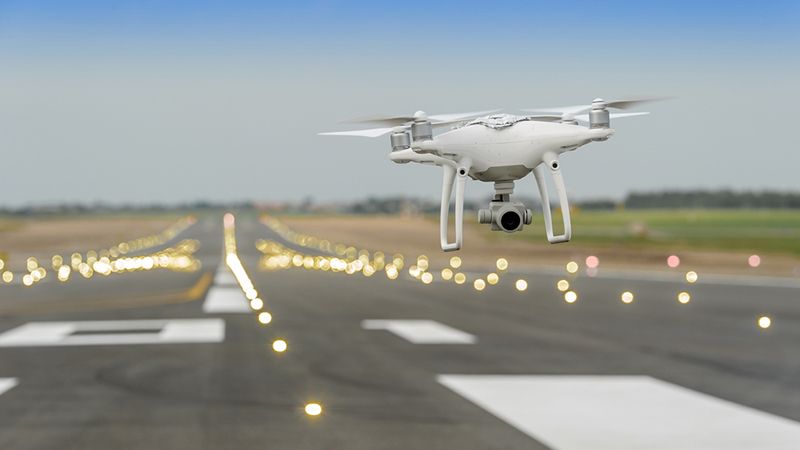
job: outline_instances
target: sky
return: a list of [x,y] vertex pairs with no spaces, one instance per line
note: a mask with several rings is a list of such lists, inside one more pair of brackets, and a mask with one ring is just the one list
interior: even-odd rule
[[[134,203],[249,200],[266,201],[298,200],[339,201],[377,196],[402,195],[435,199],[440,195],[441,170],[435,167],[392,164],[388,137],[374,139],[318,136],[318,132],[346,129],[345,119],[376,114],[408,114],[420,109],[432,114],[501,108],[512,114],[523,108],[589,103],[594,97],[668,96],[674,99],[645,107],[652,115],[615,121],[616,135],[607,142],[591,144],[562,158],[562,169],[570,194],[578,199],[621,198],[630,191],[707,188],[800,190],[800,151],[796,139],[800,98],[800,2],[674,1],[657,2],[573,1],[436,2],[244,1],[91,1],[53,2],[0,0],[0,207],[67,202]],[[486,198],[492,186],[472,180],[466,188],[469,198]],[[530,176],[517,183],[517,194],[537,195]]]

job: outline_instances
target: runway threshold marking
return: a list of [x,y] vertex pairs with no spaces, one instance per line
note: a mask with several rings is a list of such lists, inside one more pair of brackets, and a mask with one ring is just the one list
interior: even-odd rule
[[523,432],[550,447],[561,450],[586,449],[663,449],[694,448],[735,450],[740,449],[795,449],[800,441],[800,423],[646,376],[534,376],[504,375],[441,375],[437,378],[440,383]]
[[1,395],[18,385],[18,380],[15,378],[0,378],[0,395]]
[[247,300],[238,285],[233,275],[225,264],[220,267],[215,276],[213,285],[209,290],[203,305],[203,311],[210,314],[217,313],[250,313],[251,311]]
[[206,343],[223,342],[225,335],[225,322],[221,319],[161,319],[155,320],[84,321],[68,322],[30,322],[0,334],[0,347],[80,346],[105,345],[169,344]]
[[415,344],[474,344],[478,339],[473,335],[432,320],[387,320],[371,319],[361,321],[362,328],[366,330],[386,330],[406,340]]

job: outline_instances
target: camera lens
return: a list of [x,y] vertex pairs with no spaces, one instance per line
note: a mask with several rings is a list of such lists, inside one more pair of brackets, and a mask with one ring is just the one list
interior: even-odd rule
[[518,212],[514,211],[507,211],[503,213],[500,219],[500,224],[503,229],[507,231],[511,231],[516,230],[521,226],[522,219]]

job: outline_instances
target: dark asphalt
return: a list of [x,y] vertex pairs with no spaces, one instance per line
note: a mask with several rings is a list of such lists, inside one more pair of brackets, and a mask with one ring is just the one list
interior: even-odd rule
[[[691,287],[692,301],[684,306],[674,301],[677,292],[688,288],[682,283],[578,277],[573,284],[580,297],[576,304],[565,304],[555,286],[557,275],[527,274],[528,290],[518,293],[509,277],[479,293],[470,286],[441,282],[425,285],[404,275],[392,282],[380,273],[372,277],[298,269],[264,272],[257,270],[258,253],[253,244],[258,238],[280,239],[251,216],[237,220],[239,254],[275,320],[268,326],[259,325],[254,314],[205,314],[202,309],[204,282],[222,261],[222,219],[202,220],[176,239],[198,238],[203,271],[189,274],[160,271],[116,275],[29,287],[0,286],[0,333],[33,321],[225,318],[225,340],[219,343],[0,348],[0,378],[17,378],[19,385],[0,395],[0,449],[410,449],[520,449],[545,448],[530,437],[436,382],[438,374],[645,375],[800,422],[800,289],[697,284]],[[478,337],[475,345],[415,345],[389,332],[361,330],[363,319],[431,319]],[[302,406],[311,400],[322,404],[325,412],[319,417],[306,417]],[[282,355],[272,351],[269,344],[276,336],[287,339],[290,349]],[[758,330],[754,320],[765,312],[775,320],[770,330]],[[636,292],[636,302],[624,306],[618,298],[623,289]]]

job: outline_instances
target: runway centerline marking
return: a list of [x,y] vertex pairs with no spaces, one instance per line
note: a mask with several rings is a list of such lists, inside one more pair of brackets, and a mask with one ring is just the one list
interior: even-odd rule
[[793,449],[800,440],[800,423],[646,376],[542,376],[506,375],[441,375],[436,378],[440,383],[523,432],[550,447],[561,450],[586,449],[665,449],[688,448],[719,449]]
[[214,285],[210,288],[203,304],[203,311],[210,314],[219,313],[250,313],[250,308],[246,298],[237,283],[232,273],[224,266],[218,270],[214,279]]
[[223,342],[225,335],[225,322],[221,319],[166,319],[162,320],[79,321],[69,322],[30,322],[0,334],[0,347],[78,346],[103,345],[175,344],[180,343],[210,343]]
[[386,320],[372,319],[361,321],[361,327],[366,330],[385,330],[391,332],[404,339],[415,344],[474,344],[478,339],[473,335],[432,320]]
[[18,385],[18,380],[15,378],[0,378],[0,395],[1,395]]

